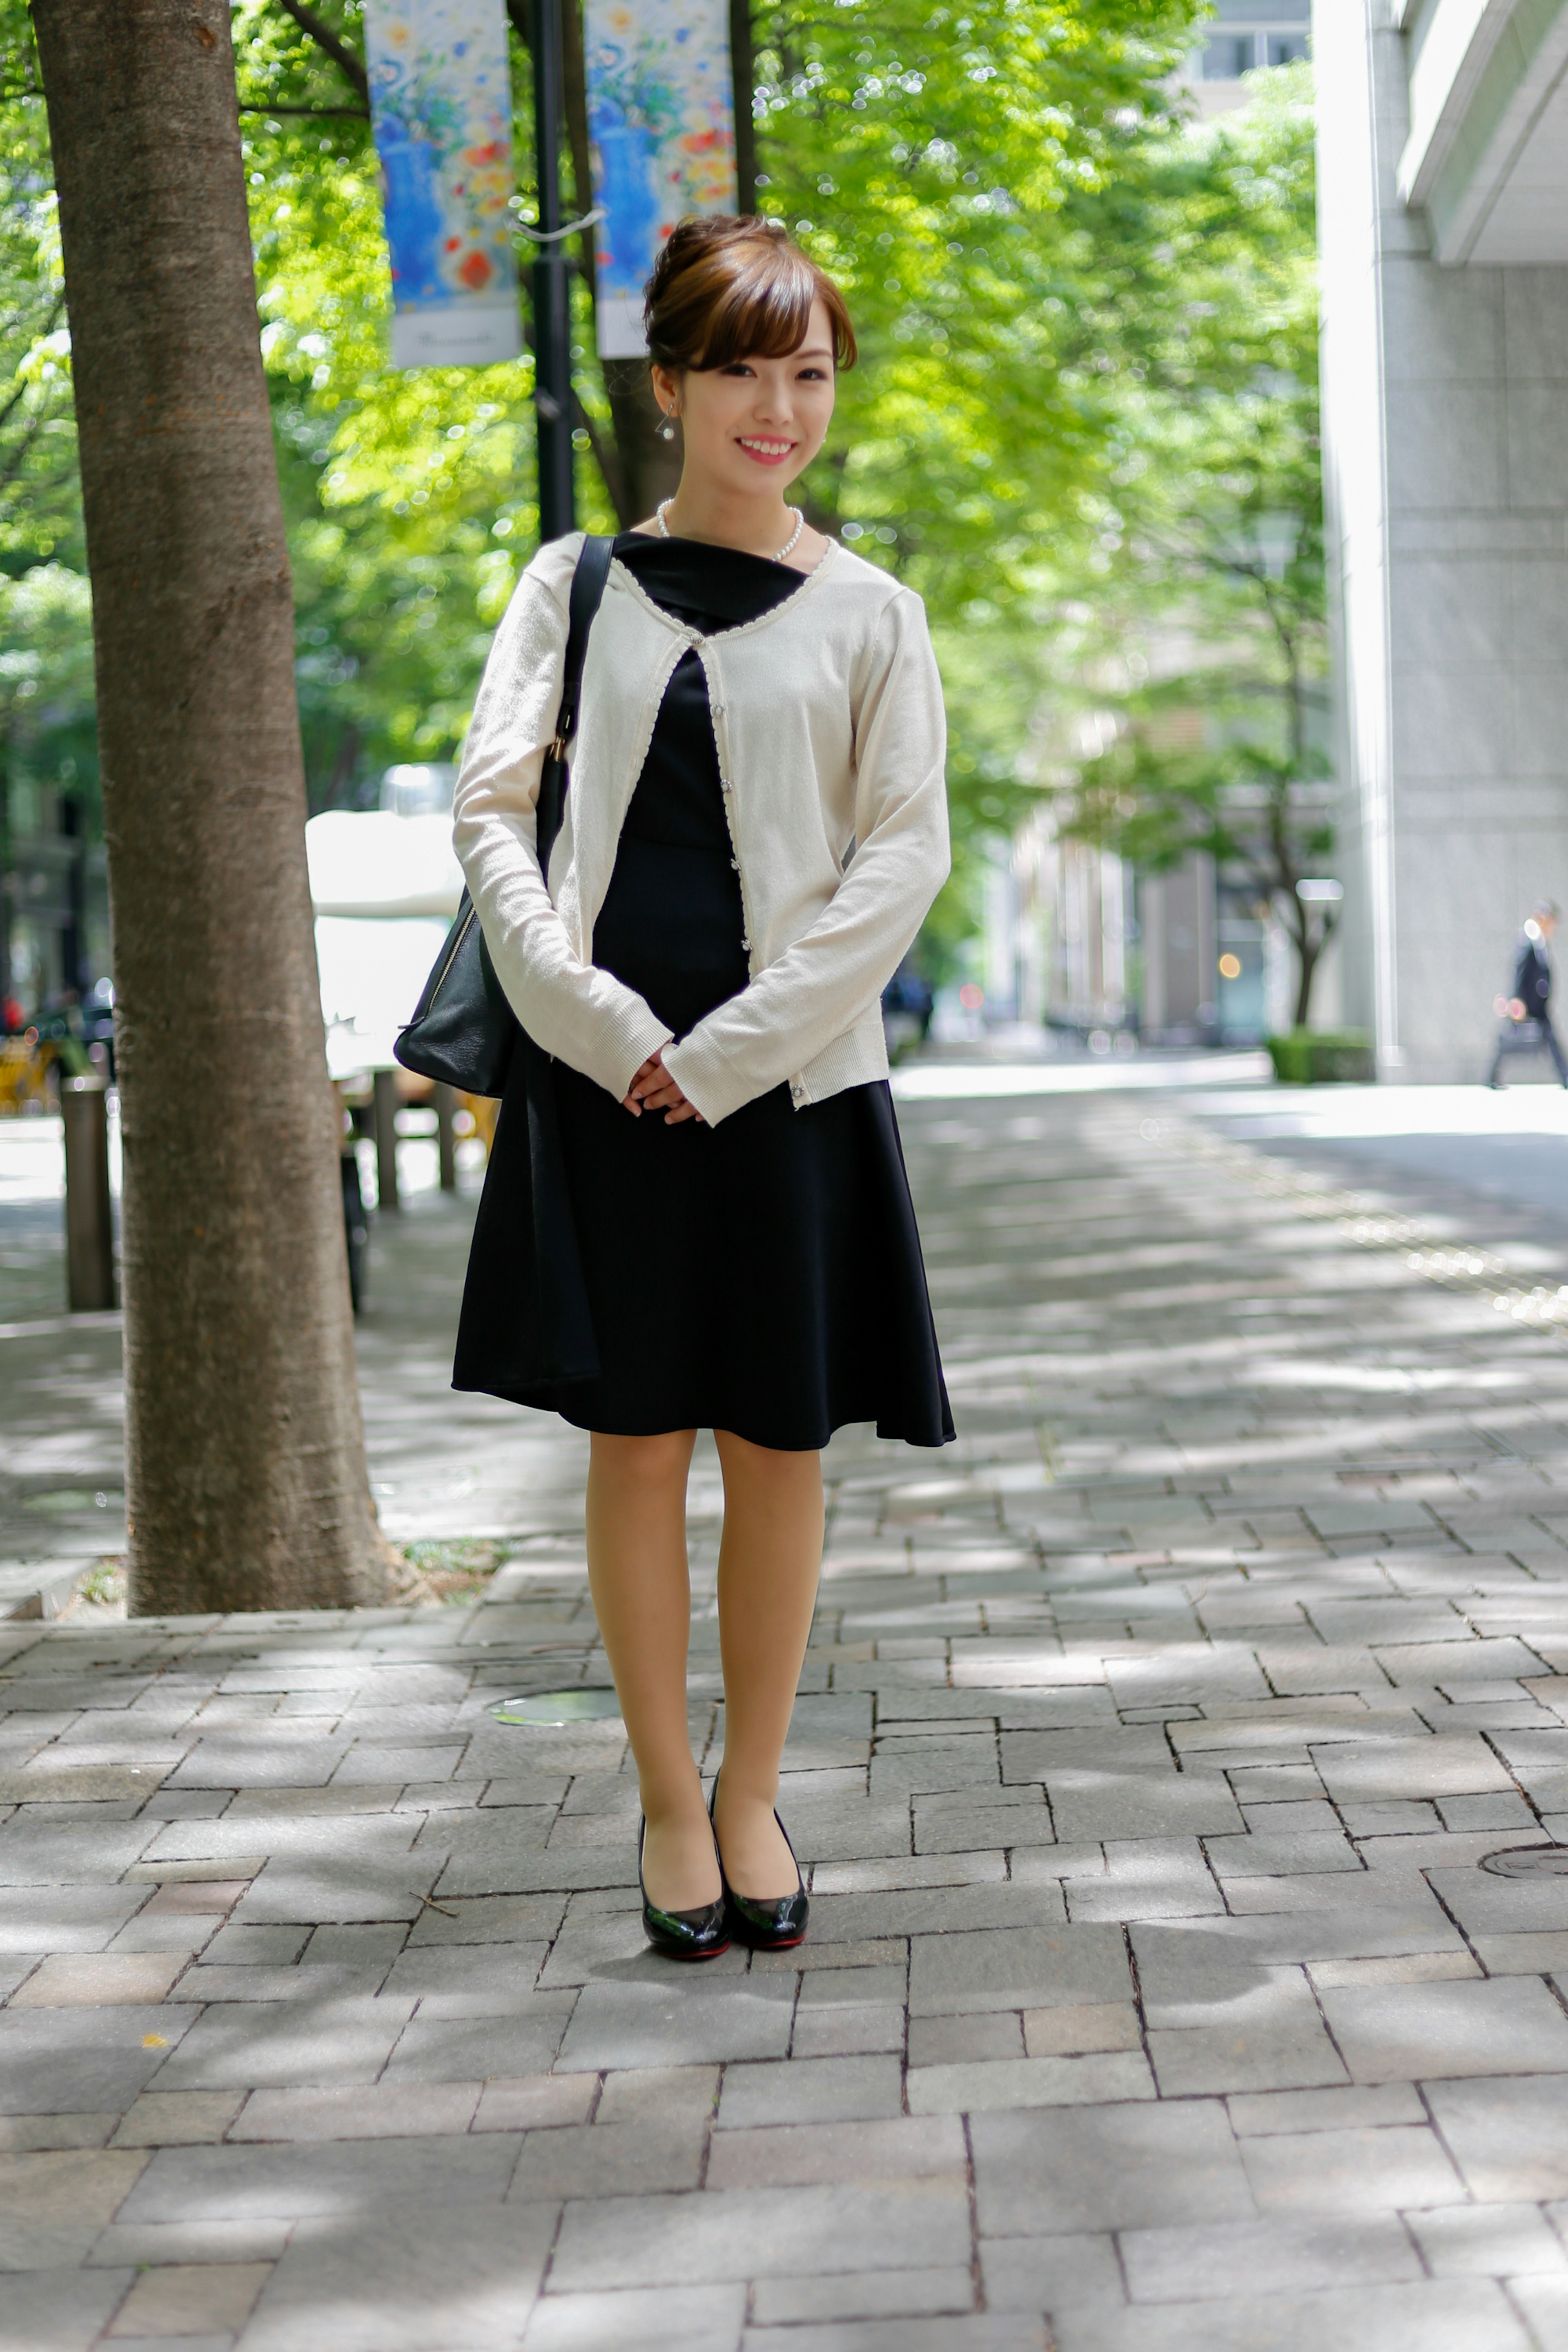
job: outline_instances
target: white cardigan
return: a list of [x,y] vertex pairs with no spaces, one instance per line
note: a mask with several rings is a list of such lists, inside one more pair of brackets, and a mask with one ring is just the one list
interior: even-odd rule
[[[454,839],[498,976],[520,1020],[541,1046],[624,1099],[637,1069],[657,1048],[689,1100],[712,1124],[787,1078],[796,1108],[888,1075],[879,1001],[949,870],[943,698],[920,597],[834,542],[788,600],[757,620],[706,636],[659,609],[621,564],[614,562],[589,640],[565,816],[544,880],[536,856],[535,800],[561,698],[570,583],[583,536],[575,533],[542,547],[521,576],[488,658],[456,791]],[[621,831],[670,675],[689,646],[702,661],[742,903],[752,980],[677,1043],[640,995],[593,962],[593,931],[613,873]]]

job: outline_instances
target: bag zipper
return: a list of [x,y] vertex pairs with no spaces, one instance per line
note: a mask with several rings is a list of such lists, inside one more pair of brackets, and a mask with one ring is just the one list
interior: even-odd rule
[[431,992],[427,1012],[433,1011],[440,992],[476,917],[477,909],[470,904],[469,911]]

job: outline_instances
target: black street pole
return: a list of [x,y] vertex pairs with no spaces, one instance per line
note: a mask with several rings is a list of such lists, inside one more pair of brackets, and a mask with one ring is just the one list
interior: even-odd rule
[[571,337],[565,240],[561,236],[559,145],[563,100],[561,0],[531,0],[538,230],[542,237],[533,268],[533,336],[536,389],[539,530],[542,543],[564,535],[575,527],[571,402]]

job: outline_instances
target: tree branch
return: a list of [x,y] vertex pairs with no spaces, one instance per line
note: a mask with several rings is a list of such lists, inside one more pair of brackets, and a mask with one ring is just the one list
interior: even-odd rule
[[339,68],[367,108],[369,100],[368,76],[362,59],[308,0],[274,0],[274,5],[281,8],[303,33]]
[[314,106],[279,103],[265,104],[241,100],[237,110],[240,114],[279,117],[311,117],[369,120],[368,106]]

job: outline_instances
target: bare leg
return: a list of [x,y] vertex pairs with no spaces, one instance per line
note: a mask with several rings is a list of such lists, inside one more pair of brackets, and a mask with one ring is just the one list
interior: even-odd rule
[[696,1433],[686,1431],[643,1438],[594,1433],[587,1491],[587,1552],[592,1596],[637,1768],[647,1832],[643,1872],[650,1900],[665,1910],[689,1910],[716,1900],[721,1891],[718,1866],[688,1729],[686,1683],[690,1608],[685,1518],[687,1480]]
[[725,1506],[718,1575],[721,1644],[726,1697],[726,1734],[715,1816],[727,1874],[737,1892],[760,1901],[786,1895],[796,1890],[796,1869],[773,1816],[781,1758],[812,1619],[822,1557],[824,1508],[820,1458],[816,1452],[784,1452],[755,1445],[728,1432],[715,1432],[724,1482]]

